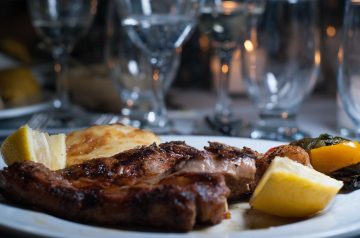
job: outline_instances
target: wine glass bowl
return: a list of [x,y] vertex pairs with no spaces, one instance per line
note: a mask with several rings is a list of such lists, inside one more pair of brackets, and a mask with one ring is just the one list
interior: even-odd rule
[[303,138],[308,134],[299,129],[296,123],[296,117],[299,106],[314,86],[319,73],[320,60],[319,41],[317,22],[316,1],[308,0],[294,1],[272,0],[268,2],[262,19],[254,19],[247,23],[246,37],[242,47],[242,70],[246,88],[249,95],[259,112],[259,119],[254,126],[250,136],[254,138],[281,140],[291,140]]
[[354,126],[353,128],[343,129],[341,132],[344,136],[359,139],[360,137],[360,103],[359,99],[360,95],[360,71],[359,67],[360,63],[360,49],[359,45],[360,37],[360,23],[359,19],[360,9],[360,3],[356,1],[346,1],[346,10],[344,20],[343,34],[341,47],[338,55],[339,61],[338,78],[337,76],[338,91],[344,110],[351,120]]
[[229,0],[203,0],[201,7],[201,13],[199,19],[199,26],[201,31],[207,35],[210,39],[216,55],[219,59],[220,64],[216,79],[214,83],[217,96],[214,113],[208,120],[211,120],[213,124],[229,124],[230,122],[235,120],[229,95],[229,86],[230,74],[232,70],[231,63],[234,53],[239,47],[246,29],[245,27],[247,19],[254,14],[261,14],[263,11],[264,1]]
[[68,58],[78,38],[84,34],[90,26],[96,12],[97,2],[96,0],[32,0],[28,2],[31,19],[35,30],[43,41],[53,56],[54,61],[54,70],[56,74],[56,96],[54,102],[55,111],[53,111],[51,116],[54,127],[62,127],[77,124],[83,124],[79,119],[79,115],[75,115],[74,109],[70,102],[68,92],[68,82],[63,73],[66,71]]
[[90,4],[84,4],[83,1],[64,1],[58,0],[54,1],[46,0],[35,0],[29,2],[30,13],[32,18],[32,22],[38,35],[42,38],[45,44],[53,51],[59,48],[71,51],[77,39],[83,34],[84,34],[89,27],[96,12],[96,1],[86,1]]
[[[140,127],[147,124],[148,113],[153,109],[152,102],[153,104],[151,89],[151,66],[146,53],[134,44],[127,33],[126,29],[121,26],[121,18],[117,12],[115,6],[115,1],[109,1],[107,16],[107,39],[105,49],[106,60],[108,64],[113,82],[116,87],[122,102],[122,107],[120,113],[122,117],[127,118],[133,124],[137,123]],[[180,51],[171,52],[170,59],[166,60],[168,69],[166,73],[163,88],[166,94],[175,78],[178,67],[180,63]]]
[[122,19],[122,25],[126,30],[130,38],[147,56],[152,68],[152,89],[154,101],[154,109],[148,113],[147,121],[150,128],[156,131],[168,131],[170,126],[164,97],[164,83],[169,64],[168,62],[175,51],[180,49],[185,41],[193,30],[196,23],[196,19],[199,5],[197,0],[151,0],[147,1],[135,0],[118,0],[118,9]]

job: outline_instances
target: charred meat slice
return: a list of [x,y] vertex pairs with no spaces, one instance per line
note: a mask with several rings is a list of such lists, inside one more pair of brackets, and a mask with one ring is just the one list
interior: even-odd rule
[[121,224],[136,224],[161,227],[167,229],[182,231],[190,231],[197,220],[202,223],[216,224],[222,220],[227,207],[226,199],[229,191],[225,184],[223,176],[214,174],[178,174],[163,178],[159,183],[150,184],[145,181],[140,181],[132,186],[122,186],[109,182],[103,182],[96,179],[85,177],[70,181],[64,178],[61,173],[50,171],[41,164],[30,162],[15,163],[0,172],[0,190],[5,197],[11,200],[40,209],[60,217],[83,222],[114,225]]
[[179,186],[186,187],[192,191],[196,194],[197,213],[197,220],[201,223],[216,224],[222,221],[227,210],[227,198],[230,192],[225,183],[224,177],[220,174],[200,173],[177,173],[161,180],[158,184],[169,185],[175,185]]
[[260,155],[259,153],[250,149],[245,147],[241,149],[216,142],[210,142],[203,152],[197,149],[187,145],[183,142],[169,142],[158,145],[154,145],[134,149],[120,153],[112,157],[96,159],[87,161],[81,164],[71,166],[58,172],[66,178],[71,181],[81,178],[88,178],[97,179],[106,182],[116,183],[118,185],[132,185],[137,183],[141,180],[151,181],[151,183],[155,183],[163,177],[176,172],[218,173],[225,176],[226,183],[231,191],[230,199],[236,199],[240,197],[244,194],[251,193],[255,186],[255,176],[256,172],[255,161]]
[[71,166],[58,172],[67,179],[75,180],[82,177],[91,178],[95,178],[103,180],[113,181],[120,178],[129,178],[134,179],[164,176],[171,173],[178,163],[188,160],[201,155],[200,151],[187,145],[183,142],[167,142],[169,143],[164,143],[159,146],[155,144],[129,150],[108,158],[102,158],[85,161],[84,163]]
[[245,147],[241,149],[216,142],[209,142],[209,146],[205,147],[205,151],[203,151],[203,156],[199,156],[183,163],[179,171],[194,172],[200,172],[219,173],[225,176],[226,183],[231,191],[230,199],[238,199],[241,195],[249,193],[253,190],[256,171],[255,161],[260,154],[250,149]]

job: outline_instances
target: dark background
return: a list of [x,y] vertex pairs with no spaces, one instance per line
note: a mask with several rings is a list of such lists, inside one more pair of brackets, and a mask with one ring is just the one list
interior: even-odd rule
[[[322,57],[321,64],[321,73],[315,93],[323,93],[335,95],[336,87],[337,52],[340,43],[342,23],[344,8],[344,0],[319,0],[319,24],[321,35],[321,53]],[[40,40],[36,35],[31,25],[30,19],[27,11],[26,0],[2,0],[0,3],[0,52],[5,53],[15,58],[20,58],[8,49],[1,43],[5,40],[15,41],[25,46],[30,55],[30,61],[25,63],[35,64],[46,62],[51,62],[51,56],[41,46]],[[211,88],[211,79],[209,69],[209,59],[210,53],[208,49],[202,50],[199,43],[200,35],[199,31],[196,31],[184,47],[181,65],[174,87],[207,89]],[[106,9],[108,0],[99,0],[98,11],[93,25],[88,33],[78,41],[72,54],[72,57],[83,62],[88,63],[100,62],[104,60],[105,21]]]

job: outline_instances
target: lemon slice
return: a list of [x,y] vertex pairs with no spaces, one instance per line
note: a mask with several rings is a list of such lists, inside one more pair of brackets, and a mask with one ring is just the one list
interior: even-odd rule
[[24,125],[8,137],[4,141],[1,146],[1,152],[4,160],[7,165],[10,165],[16,162],[28,161],[32,161],[42,163],[50,169],[55,170],[65,168],[66,160],[66,155],[65,134],[50,135],[46,133],[31,129],[28,125]]
[[276,157],[273,161],[256,188],[250,200],[251,206],[255,209],[267,213],[283,217],[307,217],[313,215],[326,208],[329,203],[342,187],[343,183],[325,175],[317,171],[284,157]]

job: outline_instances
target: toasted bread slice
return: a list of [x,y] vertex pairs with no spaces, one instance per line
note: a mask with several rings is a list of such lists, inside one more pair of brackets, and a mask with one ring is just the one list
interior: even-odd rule
[[147,145],[154,143],[160,143],[160,138],[151,132],[120,124],[114,124],[110,125],[96,125],[82,130],[74,131],[67,135],[66,139],[67,157],[67,166],[78,164],[90,159],[112,156],[126,150],[134,148],[138,146]]

